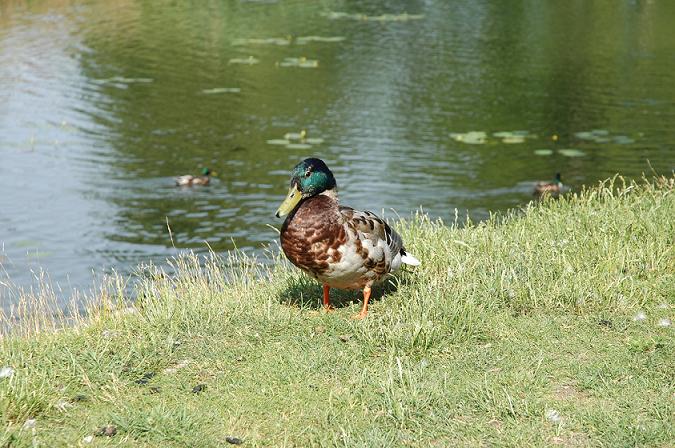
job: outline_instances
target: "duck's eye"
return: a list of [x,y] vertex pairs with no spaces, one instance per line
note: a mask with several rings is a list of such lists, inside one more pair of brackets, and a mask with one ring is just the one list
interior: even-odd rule
[[307,169],[305,173],[305,177],[310,177],[311,173],[312,173],[311,169]]

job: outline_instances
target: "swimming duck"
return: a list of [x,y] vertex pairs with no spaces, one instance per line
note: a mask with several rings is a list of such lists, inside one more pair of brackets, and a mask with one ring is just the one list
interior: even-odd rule
[[363,305],[361,311],[355,318],[364,318],[367,314],[372,285],[383,280],[391,272],[398,270],[402,263],[414,266],[420,265],[420,261],[405,251],[401,237],[383,220],[373,213],[339,205],[336,182],[333,174],[322,160],[308,157],[292,169],[289,192],[276,213],[277,217],[288,215],[283,223],[280,234],[281,246],[286,256],[292,263],[323,284],[323,306],[331,311],[329,288],[348,289],[361,289],[363,293]]
[[549,194],[555,197],[559,195],[561,191],[563,186],[560,173],[556,173],[555,179],[550,182],[539,181],[535,185],[533,194],[536,196],[541,196]]
[[179,177],[175,178],[176,185],[179,186],[209,185],[211,172],[208,168],[203,168],[201,176],[184,175]]

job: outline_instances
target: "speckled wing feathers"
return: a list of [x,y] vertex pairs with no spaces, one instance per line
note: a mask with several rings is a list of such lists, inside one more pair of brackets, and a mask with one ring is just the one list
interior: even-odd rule
[[386,241],[387,245],[392,256],[400,252],[403,247],[402,239],[386,222],[370,211],[359,211],[349,207],[344,206],[340,206],[339,209],[346,222],[352,224],[356,230],[363,233],[365,237],[375,242],[377,239]]

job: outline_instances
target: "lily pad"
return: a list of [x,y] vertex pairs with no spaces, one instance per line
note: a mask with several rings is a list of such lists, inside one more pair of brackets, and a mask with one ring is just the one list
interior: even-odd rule
[[515,144],[524,143],[525,141],[525,137],[516,135],[511,135],[513,136],[504,137],[502,140],[503,143],[510,144]]
[[557,152],[566,157],[582,157],[586,155],[583,151],[576,149],[569,148],[565,149],[559,149]]
[[366,21],[389,22],[394,22],[414,20],[419,20],[424,18],[424,15],[403,13],[399,14],[386,14],[370,16],[365,14],[330,11],[321,13],[321,15],[329,19],[333,20],[346,19],[351,20]]
[[470,131],[465,133],[451,133],[450,136],[456,141],[468,144],[485,144],[487,136],[486,132],[480,131]]
[[285,145],[283,146],[290,144],[290,141],[287,139],[269,139],[271,140],[267,140],[267,144],[274,145]]
[[502,131],[494,132],[492,135],[499,138],[507,138],[516,136],[517,137],[528,137],[529,135],[529,131],[525,130],[517,130],[513,131]]
[[[577,138],[584,140],[592,141],[598,143],[608,143],[612,141],[609,130],[599,129],[594,129],[590,131],[581,131],[574,134]],[[619,137],[628,138],[623,136]]]
[[203,95],[204,94],[212,94],[231,93],[238,93],[242,90],[239,88],[230,88],[224,87],[222,88],[218,88],[206,89],[202,90]]
[[613,136],[613,142],[619,144],[631,144],[635,142],[635,140],[629,137],[623,135]]
[[553,150],[549,149],[536,149],[538,150],[534,150],[534,154],[540,156],[549,156],[553,154]]
[[146,83],[152,83],[154,79],[150,78],[130,78],[119,76],[114,76],[114,77],[103,79],[99,79],[94,82],[102,84],[107,84],[111,83],[122,84]]
[[258,64],[260,61],[256,58],[252,56],[247,57],[249,58],[233,58],[228,61],[228,64],[232,64],[251,65]]
[[313,146],[312,145],[305,143],[291,143],[285,146],[288,148],[291,149],[309,149]]
[[284,139],[291,140],[299,140],[304,139],[304,138],[306,134],[305,132],[289,132],[284,135]]
[[231,44],[237,46],[246,45],[271,45],[286,46],[290,44],[292,39],[291,37],[287,37],[283,38],[245,38],[235,39]]
[[296,38],[296,43],[302,45],[313,42],[322,42],[329,43],[340,42],[346,40],[346,37],[342,36],[304,36]]
[[577,138],[585,140],[593,140],[595,137],[593,133],[589,131],[580,131],[582,132],[577,132],[574,134]]
[[294,58],[296,57],[289,57],[278,63],[279,67],[289,67],[312,68],[317,68],[319,65],[319,61],[317,60],[308,59],[304,57]]

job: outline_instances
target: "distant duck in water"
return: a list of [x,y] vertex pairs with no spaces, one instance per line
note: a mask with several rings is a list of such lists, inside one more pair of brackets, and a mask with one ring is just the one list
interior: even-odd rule
[[207,168],[203,168],[201,176],[184,175],[179,177],[175,178],[176,185],[179,186],[208,185],[210,183],[210,179],[211,171]]
[[555,179],[550,182],[540,181],[535,184],[533,195],[540,197],[546,195],[550,195],[556,197],[561,193],[563,186],[560,173],[556,173]]
[[[339,205],[335,178],[324,162],[316,157],[302,160],[292,171],[288,195],[276,212],[277,217],[288,215],[281,229],[280,236],[282,249],[291,262],[317,280],[323,285],[323,304],[326,309],[332,309],[329,294],[330,288],[349,289],[361,289],[363,293],[363,306],[356,318],[366,317],[372,285],[385,279],[389,273],[398,270],[402,263],[415,266],[421,263],[405,250],[401,237],[385,221],[368,211],[360,211]],[[370,173],[363,172],[364,177]]]

